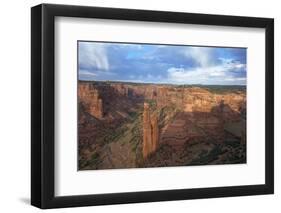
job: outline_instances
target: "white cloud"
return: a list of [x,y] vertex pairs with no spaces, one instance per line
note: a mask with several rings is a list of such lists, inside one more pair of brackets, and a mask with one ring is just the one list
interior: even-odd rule
[[108,76],[106,77],[110,78],[115,75],[117,74],[109,71],[104,72],[106,71],[102,70],[93,70],[89,71],[85,69],[79,69],[79,79],[92,80],[99,80],[100,76]]
[[95,68],[99,70],[105,70],[105,71],[109,69],[109,64],[106,52],[106,48],[103,44],[86,42],[80,42],[79,45],[79,64],[83,66],[84,67]]
[[96,78],[96,74],[88,71],[86,70],[79,70],[79,80],[95,80]]
[[[144,47],[140,44],[136,43],[113,43],[115,44],[114,47],[115,48],[130,48],[139,50],[143,48]],[[108,43],[107,46],[108,44],[108,46],[112,44]]]
[[90,72],[86,70],[79,70],[79,75],[93,76],[96,76],[98,74]]
[[224,74],[219,70],[214,70],[214,68],[201,68],[201,67],[193,69],[188,69],[172,67],[167,70],[168,74],[168,78],[173,82],[180,83],[193,83],[191,84],[198,83],[202,83],[207,82],[210,77],[219,76],[223,76]]
[[223,63],[221,64],[223,64],[229,68],[230,69],[244,69],[246,68],[246,64],[243,64],[238,61],[235,61],[231,59],[221,58],[218,59]]
[[212,50],[211,48],[203,47],[189,47],[184,49],[183,53],[187,58],[191,58],[195,61],[202,67],[206,67],[212,64],[211,56]]
[[232,72],[239,71],[242,69],[246,68],[246,65],[238,62],[234,62],[231,60],[221,60],[222,63],[215,65],[208,65],[207,58],[201,61],[204,65],[193,68],[172,67],[167,70],[168,78],[171,81],[175,83],[199,84],[223,84],[231,81],[231,82],[239,84],[245,84],[247,78],[241,77],[235,77]]
[[228,81],[246,81],[246,78],[242,77],[235,77],[237,78],[233,77],[229,77],[231,78],[227,78],[223,80]]
[[217,83],[222,84],[226,81],[231,81],[239,83],[239,85],[242,81],[246,82],[245,78],[234,77],[230,72],[240,72],[246,69],[246,65],[232,59],[226,58],[218,58],[218,60],[214,60],[214,49],[206,47],[191,47],[183,49],[183,54],[188,58],[190,58],[196,62],[197,67],[191,69],[181,68],[183,67],[177,68],[173,67],[168,70],[168,74],[169,78],[176,82],[182,83],[186,82],[191,83]]
[[246,65],[244,64],[235,64],[235,68],[238,69],[246,68]]

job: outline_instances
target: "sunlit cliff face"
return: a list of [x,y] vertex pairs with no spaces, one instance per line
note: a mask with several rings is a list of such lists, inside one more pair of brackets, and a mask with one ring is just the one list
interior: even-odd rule
[[[210,91],[209,89],[197,87],[183,87],[168,85],[143,84],[92,82],[80,82],[78,89],[78,96],[80,116],[79,121],[82,125],[79,129],[79,143],[81,147],[81,153],[86,153],[85,158],[92,153],[88,147],[98,153],[105,149],[103,146],[109,146],[111,150],[111,155],[115,149],[122,153],[125,152],[130,162],[127,166],[133,166],[137,158],[136,154],[139,149],[143,160],[147,159],[148,165],[159,165],[151,162],[150,158],[156,154],[162,152],[162,145],[168,145],[175,153],[182,152],[188,144],[197,141],[206,141],[211,140],[217,144],[223,144],[226,139],[225,130],[233,128],[231,125],[236,125],[240,122],[245,120],[241,115],[246,112],[246,95],[245,91],[233,91],[218,93]],[[107,162],[100,162],[99,168],[115,168],[117,164],[113,162],[118,160],[119,167],[124,156],[120,155],[119,157],[115,157]],[[235,138],[246,143],[246,132],[245,127],[239,126],[238,131],[236,127]],[[123,144],[130,147],[129,142],[134,144],[134,152],[131,152],[129,147],[126,148]],[[165,163],[173,165],[170,159]],[[214,145],[204,145],[209,149]],[[139,165],[146,165],[144,162]],[[119,144],[123,137],[123,142]],[[119,131],[120,127],[124,128]],[[103,142],[106,138],[107,142]]]
[[102,119],[103,117],[103,103],[101,98],[100,97],[99,92],[96,88],[89,84],[81,84],[83,85],[79,85],[79,91],[78,95],[80,100],[82,101],[85,108],[91,115],[98,118],[98,119]]

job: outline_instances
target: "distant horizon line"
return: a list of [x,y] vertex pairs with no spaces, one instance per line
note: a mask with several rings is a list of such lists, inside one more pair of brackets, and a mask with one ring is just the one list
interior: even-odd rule
[[124,83],[141,84],[152,84],[165,85],[169,85],[186,86],[184,85],[189,86],[199,85],[204,86],[242,86],[246,87],[248,85],[240,84],[205,84],[199,83],[195,84],[191,84],[185,83],[187,84],[168,83],[161,83],[145,82],[139,82],[129,81],[109,80],[88,80],[78,79],[78,81],[89,82],[102,82],[107,83],[105,82],[114,83]]

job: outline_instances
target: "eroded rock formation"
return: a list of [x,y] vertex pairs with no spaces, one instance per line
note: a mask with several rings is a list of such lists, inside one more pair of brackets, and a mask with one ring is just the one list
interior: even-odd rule
[[159,134],[158,119],[156,114],[151,114],[150,111],[149,105],[148,103],[144,103],[143,120],[143,158],[146,159],[151,153],[155,152],[158,147],[159,139]]
[[79,100],[84,106],[86,111],[93,116],[99,119],[103,118],[103,102],[101,98],[99,97],[99,93],[97,89],[95,89],[92,85],[88,84],[80,84],[79,86],[78,97],[79,95]]
[[[244,161],[238,152],[243,152],[246,142],[246,127],[240,123],[246,123],[246,89],[233,89],[221,88],[222,92],[218,92],[210,87],[145,84],[114,82],[80,82],[78,89],[79,103],[79,148],[81,167],[86,168],[130,168],[136,165],[146,167],[150,166],[185,165],[202,164],[202,160],[211,159],[213,164],[225,162],[236,162],[237,155],[240,162]],[[231,150],[224,154],[226,149]],[[104,157],[110,155],[111,157]]]

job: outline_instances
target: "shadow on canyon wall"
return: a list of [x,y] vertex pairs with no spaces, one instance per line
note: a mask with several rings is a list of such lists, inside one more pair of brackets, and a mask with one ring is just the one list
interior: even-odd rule
[[[246,107],[242,104],[240,108],[235,110],[228,104],[221,100],[217,105],[212,107],[208,110],[202,110],[200,108],[193,107],[191,111],[185,111],[182,106],[179,106],[172,102],[167,102],[167,106],[157,107],[157,100],[159,97],[154,86],[148,91],[146,87],[140,86],[134,89],[117,85],[110,86],[102,84],[91,86],[79,90],[79,122],[78,126],[79,142],[79,169],[102,169],[148,167],[199,165],[246,163]],[[144,157],[144,143],[143,139],[147,133],[143,131],[144,119],[143,121],[144,103],[149,103],[149,109],[152,115],[157,116],[157,128],[159,128],[157,140],[157,146],[153,152]],[[95,105],[99,100],[103,100],[101,105]],[[95,113],[102,114],[101,118],[94,115]],[[90,106],[95,106],[92,110]],[[102,105],[101,109],[97,108]]]

